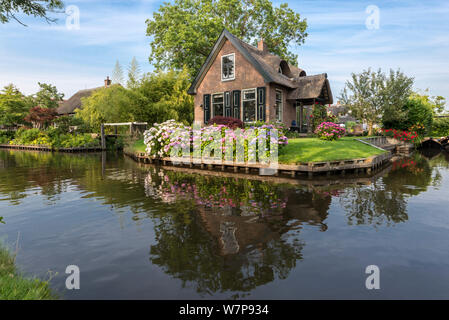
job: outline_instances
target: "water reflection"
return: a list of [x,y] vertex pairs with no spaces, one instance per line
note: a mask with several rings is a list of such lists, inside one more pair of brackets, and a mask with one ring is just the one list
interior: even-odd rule
[[154,227],[155,241],[150,245],[149,258],[150,263],[158,266],[173,278],[181,280],[184,286],[194,287],[199,294],[207,296],[220,292],[231,292],[235,298],[243,296],[259,286],[288,277],[302,259],[304,249],[307,244],[302,233],[306,226],[321,233],[328,230],[328,217],[331,205],[336,204],[343,208],[348,224],[353,225],[389,226],[409,220],[407,203],[410,198],[426,191],[430,186],[438,188],[441,183],[443,168],[447,170],[449,157],[445,152],[432,156],[417,154],[407,159],[399,159],[393,163],[390,171],[381,177],[371,180],[367,179],[365,184],[339,184],[326,187],[241,179],[237,177],[221,177],[162,169],[150,166],[140,167],[130,160],[122,156],[108,155],[107,161],[102,161],[101,155],[72,155],[0,150],[0,199],[16,206],[21,205],[25,198],[41,195],[51,204],[64,200],[64,194],[74,189],[81,191],[84,197],[93,199],[117,212],[130,212],[135,223],[150,219]]

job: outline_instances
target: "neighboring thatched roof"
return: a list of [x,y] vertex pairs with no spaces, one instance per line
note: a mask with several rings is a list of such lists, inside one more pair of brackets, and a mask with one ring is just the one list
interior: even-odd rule
[[96,87],[98,88],[87,89],[81,90],[77,92],[69,99],[61,103],[61,104],[57,109],[58,114],[61,115],[66,115],[75,113],[75,110],[81,108],[81,98],[88,97],[96,90],[102,87]]
[[[197,75],[188,91],[189,94],[195,94],[198,86],[201,82],[217,55],[221,47],[226,39],[230,41],[235,48],[249,61],[262,76],[266,83],[275,83],[294,90],[287,95],[292,99],[300,100],[303,99],[319,99],[323,103],[332,103],[333,100],[329,82],[326,74],[311,76],[307,76],[305,71],[295,66],[289,64],[283,59],[264,50],[255,47],[244,42],[224,29],[211,52]],[[281,68],[282,73],[278,72]]]
[[297,84],[297,88],[290,92],[287,97],[288,100],[309,100],[318,99],[321,103],[328,104],[332,104],[333,102],[332,92],[331,91],[329,82],[327,78],[327,74],[321,74],[317,75],[301,77],[294,80]]

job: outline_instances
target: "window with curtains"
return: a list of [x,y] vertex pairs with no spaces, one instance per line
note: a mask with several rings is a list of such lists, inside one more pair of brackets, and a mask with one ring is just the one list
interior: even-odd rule
[[221,77],[222,81],[233,80],[235,79],[235,55],[234,53],[222,56],[221,61],[221,66],[222,70]]
[[219,116],[223,116],[224,114],[224,98],[223,93],[219,93],[221,94],[214,94],[212,97],[212,117]]
[[251,122],[256,121],[256,89],[247,89],[242,91],[243,116],[244,123],[245,122]]
[[276,90],[276,99],[275,104],[276,120],[281,122],[282,121],[283,107],[282,91],[280,90]]

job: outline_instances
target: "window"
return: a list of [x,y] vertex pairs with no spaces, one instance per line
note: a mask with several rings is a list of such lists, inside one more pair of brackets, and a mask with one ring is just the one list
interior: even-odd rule
[[276,120],[281,122],[282,120],[283,106],[282,91],[280,90],[276,90],[276,97],[275,106]]
[[219,116],[223,116],[224,105],[223,102],[223,95],[222,93],[220,94],[214,94],[212,98],[212,117]]
[[222,69],[222,73],[221,77],[222,81],[233,80],[235,79],[235,53],[227,55],[222,56],[221,65]]
[[243,116],[244,122],[249,122],[256,121],[256,89],[248,89],[242,91],[243,111]]

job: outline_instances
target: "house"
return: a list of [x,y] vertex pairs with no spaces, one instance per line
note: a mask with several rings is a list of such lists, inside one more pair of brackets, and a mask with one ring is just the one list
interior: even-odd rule
[[[73,115],[75,114],[75,110],[81,108],[82,102],[81,103],[81,98],[83,98],[91,96],[94,91],[103,87],[96,87],[96,88],[80,90],[67,100],[61,102],[57,110],[59,116],[69,115]],[[104,87],[108,87],[111,85],[111,81],[108,76],[104,81]]]
[[224,29],[206,60],[189,88],[188,93],[194,95],[194,119],[196,123],[207,124],[210,119],[215,116],[224,116],[237,118],[246,123],[258,121],[273,122],[282,122],[289,128],[295,120],[301,132],[306,132],[311,106],[316,103],[331,104],[333,100],[327,74],[307,76],[305,71],[268,52],[266,43],[262,40],[259,41],[257,48],[242,41]]
[[337,103],[332,105],[328,108],[330,113],[338,118],[338,123],[343,124],[347,122],[357,122],[356,118],[352,116],[351,111],[349,107],[341,105],[339,101],[337,101]]

